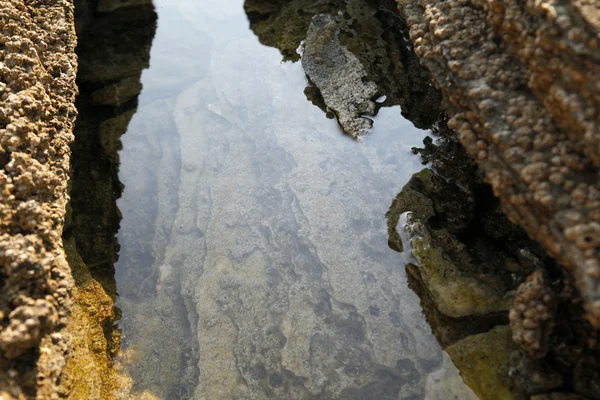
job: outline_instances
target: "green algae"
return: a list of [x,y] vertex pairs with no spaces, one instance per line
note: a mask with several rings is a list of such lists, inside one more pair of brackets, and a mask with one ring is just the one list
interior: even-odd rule
[[[429,169],[425,169],[413,176],[401,193],[397,196],[388,213],[388,225],[395,237],[405,237],[404,241],[415,260],[415,267],[410,270],[419,275],[440,312],[453,318],[496,313],[507,309],[510,300],[506,295],[508,288],[503,277],[493,273],[494,269],[487,265],[474,260],[467,247],[454,234],[467,226],[474,209],[474,200],[465,192],[436,175]],[[434,217],[437,228],[431,228],[430,222]],[[410,211],[403,219],[401,214]]]
[[506,374],[511,355],[518,347],[512,340],[512,335],[509,326],[498,326],[488,332],[470,336],[446,348],[446,350],[460,371],[464,380],[481,399],[492,400],[523,400],[527,398],[523,394],[511,389]]
[[79,113],[74,132],[75,140],[72,145],[70,193],[71,198],[63,238],[66,253],[75,281],[71,302],[71,314],[67,327],[72,339],[72,350],[63,374],[59,390],[61,397],[72,399],[114,399],[118,390],[131,386],[131,379],[120,373],[113,358],[121,351],[121,335],[114,322],[120,317],[120,310],[114,306],[117,294],[114,266],[118,259],[119,244],[116,237],[121,217],[116,201],[121,196],[122,186],[118,178],[120,137],[125,132],[136,107],[136,99],[141,89],[140,78],[142,69],[148,66],[150,45],[155,29],[156,15],[150,5],[98,15],[87,1],[76,1],[79,44],[77,49],[80,67],[77,83],[81,91],[76,103]]

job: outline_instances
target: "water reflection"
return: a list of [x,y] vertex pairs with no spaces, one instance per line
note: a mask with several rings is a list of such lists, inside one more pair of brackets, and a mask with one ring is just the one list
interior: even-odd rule
[[366,80],[376,83],[380,95],[385,95],[385,99],[380,106],[401,105],[403,115],[417,127],[427,129],[439,119],[441,94],[431,85],[430,75],[422,66],[408,44],[408,28],[398,14],[395,1],[343,0],[299,0],[283,2],[276,0],[246,0],[244,6],[252,29],[262,44],[280,49],[284,60],[291,61],[300,60],[299,48],[306,35],[313,16],[324,13],[332,16],[341,32],[339,38],[341,44],[357,57],[367,72]]
[[[75,140],[72,146],[72,169],[69,212],[63,238],[67,255],[76,285],[71,298],[71,317],[68,327],[72,340],[72,350],[61,381],[61,396],[75,399],[86,398],[109,398],[117,385],[117,375],[113,368],[112,356],[118,353],[120,346],[119,331],[114,329],[113,323],[120,311],[113,307],[117,289],[114,265],[118,258],[119,244],[116,237],[121,214],[116,205],[116,200],[121,194],[122,186],[118,178],[120,139],[137,107],[137,97],[141,90],[140,77],[143,69],[149,66],[150,48],[156,27],[156,14],[150,2],[131,8],[119,8],[107,13],[98,12],[95,1],[76,0],[76,25],[79,42],[77,53],[79,60],[78,84],[79,94],[76,104],[79,114],[74,131]],[[114,6],[124,5],[124,2],[112,2]]]
[[279,52],[260,45],[248,25],[241,1],[156,1],[159,18],[149,69],[143,72],[138,110],[113,120],[114,128],[128,126],[121,145],[119,177],[125,188],[118,205],[123,217],[118,237],[121,248],[116,269],[123,349],[118,361],[133,378],[133,387],[122,389],[121,397],[195,398],[224,399],[234,398],[347,399],[447,398],[449,392],[463,399],[471,395],[433,337],[420,309],[418,297],[407,287],[405,272],[396,254],[388,248],[385,215],[391,199],[421,164],[409,151],[426,135],[400,116],[399,106],[381,109],[371,136],[359,144],[342,135],[336,123],[307,101],[303,93],[307,83],[300,64],[282,63]]

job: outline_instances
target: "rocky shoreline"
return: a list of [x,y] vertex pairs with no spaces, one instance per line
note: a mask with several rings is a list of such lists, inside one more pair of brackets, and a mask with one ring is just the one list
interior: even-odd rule
[[445,96],[445,108],[450,117],[449,126],[456,130],[460,141],[485,175],[510,220],[521,226],[569,271],[584,301],[589,320],[596,328],[600,327],[600,145],[600,42],[597,4],[576,1],[560,4],[550,1],[533,1],[521,2],[509,0],[487,1],[408,1],[398,0],[398,4],[410,27],[410,36],[416,52]]
[[[570,2],[498,0],[396,0],[406,23],[395,15],[392,1],[333,1],[328,5],[297,1],[285,6],[278,1],[251,0],[245,4],[252,28],[263,43],[279,48],[286,59],[298,59],[297,44],[306,37],[313,16],[348,7],[344,17],[319,16],[321,25],[311,27],[314,37],[322,36],[316,29],[327,30],[335,40],[321,43],[343,58],[349,54],[358,89],[368,87],[368,95],[342,99],[328,86],[327,60],[322,60],[321,48],[308,42],[307,73],[321,91],[307,87],[306,96],[326,111],[334,102],[357,132],[362,134],[365,110],[375,112],[374,94],[388,94],[384,105],[401,104],[403,113],[418,127],[435,129],[442,139],[436,147],[430,141],[421,153],[439,174],[426,170],[416,174],[394,201],[388,213],[390,247],[404,252],[413,289],[418,293],[438,341],[446,349],[472,389],[483,398],[580,399],[600,398],[598,336],[600,317],[600,11],[594,2],[575,0]],[[0,399],[108,398],[132,383],[116,371],[112,358],[119,350],[119,334],[114,328],[116,288],[113,275],[118,245],[114,236],[121,216],[115,202],[121,190],[117,175],[120,140],[137,105],[141,70],[147,66],[156,17],[150,0],[94,1],[95,8],[83,1],[55,0],[0,0],[0,186]],[[80,43],[78,82],[82,92],[77,104],[86,124],[76,127],[76,23]],[[119,42],[119,28],[134,28],[147,47],[135,50],[136,43]],[[496,204],[480,207],[490,196],[477,171],[491,186],[508,218],[525,230],[510,225]],[[410,40],[425,69],[402,43],[404,29],[410,28]],[[75,214],[68,215],[68,176],[73,180],[71,207]],[[103,33],[96,44],[85,32],[90,27]],[[89,191],[108,194],[96,197],[91,206],[86,196]],[[439,104],[443,94],[442,107],[450,118],[447,129]],[[421,81],[430,75],[440,91]],[[537,240],[558,264],[526,236]],[[453,287],[438,278],[451,276]],[[396,32],[388,28],[396,23],[402,27]],[[359,105],[342,109],[351,100]],[[487,357],[488,363],[471,363]],[[300,20],[290,25],[290,15]],[[477,233],[486,240],[472,240]],[[457,147],[456,137],[467,153]],[[362,31],[362,40],[352,39]]]

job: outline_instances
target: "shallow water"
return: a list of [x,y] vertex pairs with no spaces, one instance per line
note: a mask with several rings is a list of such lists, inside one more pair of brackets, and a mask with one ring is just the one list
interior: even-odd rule
[[133,392],[169,399],[426,399],[474,398],[433,336],[421,310],[418,297],[408,287],[401,255],[389,249],[385,216],[393,198],[422,164],[409,148],[420,145],[426,133],[403,118],[398,107],[381,108],[371,134],[359,142],[351,139],[302,93],[308,84],[300,63],[282,63],[278,50],[262,46],[249,28],[241,0],[162,0],[154,2],[160,19],[151,52],[150,68],[143,73],[139,106],[122,139],[120,178],[125,188],[118,205],[123,217],[118,237],[121,249],[116,269],[123,351],[118,361],[134,381]]

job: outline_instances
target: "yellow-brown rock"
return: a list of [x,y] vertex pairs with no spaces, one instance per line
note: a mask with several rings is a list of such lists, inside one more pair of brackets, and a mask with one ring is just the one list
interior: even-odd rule
[[68,303],[73,280],[62,247],[62,234],[66,204],[70,151],[69,147],[76,113],[74,102],[77,89],[75,84],[76,66],[73,3],[68,0],[1,0],[0,5],[0,391],[3,398],[26,398],[57,399],[56,384],[64,364],[68,346],[64,328],[68,314]]
[[[93,278],[85,264],[77,252],[73,237],[65,242],[65,248],[76,285],[73,289],[71,308],[71,314],[67,327],[67,331],[71,337],[71,353],[64,370],[63,379],[61,383],[61,391],[64,397],[72,399],[112,399],[118,386],[118,376],[110,356],[116,349],[110,349],[111,344],[117,342],[105,337],[104,326],[114,320],[114,302],[101,285]],[[117,335],[117,330],[111,333]]]

